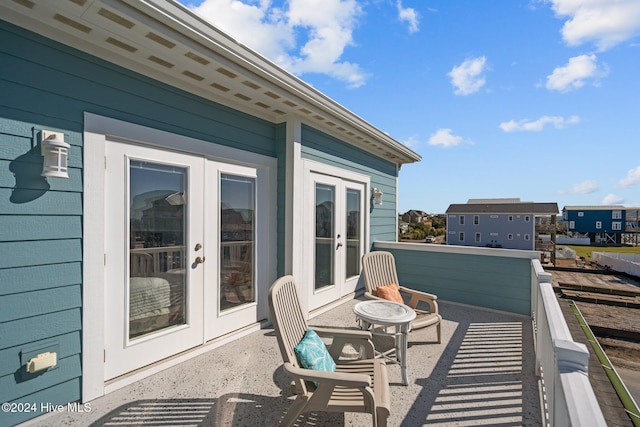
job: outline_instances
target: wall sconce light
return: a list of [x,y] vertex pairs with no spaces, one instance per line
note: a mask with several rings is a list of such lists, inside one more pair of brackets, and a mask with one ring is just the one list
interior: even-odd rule
[[383,193],[380,189],[376,188],[373,188],[372,191],[372,196],[375,205],[382,205],[382,201]]
[[43,130],[41,133],[41,154],[44,158],[43,167],[41,176],[52,178],[69,178],[68,173],[68,156],[70,145],[64,141],[64,134],[59,132],[55,132]]

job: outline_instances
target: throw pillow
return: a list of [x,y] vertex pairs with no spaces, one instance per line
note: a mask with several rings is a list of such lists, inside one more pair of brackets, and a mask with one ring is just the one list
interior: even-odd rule
[[329,372],[336,372],[336,365],[329,353],[324,343],[315,331],[308,329],[305,334],[302,340],[294,347],[294,351],[300,363],[304,368]]
[[376,292],[376,296],[387,300],[396,302],[400,303],[404,303],[404,302],[400,293],[398,285],[394,283],[386,286],[377,287]]

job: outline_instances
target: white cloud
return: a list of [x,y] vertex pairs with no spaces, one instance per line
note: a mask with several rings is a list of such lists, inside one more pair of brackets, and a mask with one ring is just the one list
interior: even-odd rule
[[416,33],[419,29],[419,18],[418,14],[415,9],[411,8],[403,8],[401,0],[397,0],[397,5],[399,20],[408,22],[409,28],[409,33]]
[[640,2],[636,0],[590,0],[586,1],[568,0],[551,0],[552,8],[557,15],[563,18],[568,18],[562,29],[562,35],[565,42],[571,46],[577,46],[589,42],[594,42],[600,51],[606,50],[639,34],[640,34]]
[[473,58],[466,60],[459,65],[454,67],[448,74],[455,89],[454,92],[457,95],[469,95],[475,93],[485,84],[486,80],[483,73],[488,69],[485,55],[477,58]]
[[598,183],[592,180],[588,180],[575,184],[571,188],[567,190],[562,190],[558,192],[561,194],[589,194],[594,192],[599,189]]
[[597,58],[595,54],[590,55],[582,55],[570,58],[567,64],[554,70],[551,75],[547,76],[546,88],[550,90],[556,90],[564,93],[576,89],[583,87],[588,79],[596,79],[608,75],[608,70],[606,66],[599,67],[597,63]]
[[614,205],[621,204],[624,202],[624,198],[618,196],[614,194],[609,194],[603,198],[602,203],[604,205]]
[[418,146],[420,142],[419,138],[417,136],[413,135],[402,141],[401,140],[402,144],[410,148]]
[[556,128],[563,128],[569,125],[580,123],[580,118],[577,116],[573,116],[566,118],[559,116],[543,116],[533,122],[526,119],[518,121],[511,120],[500,124],[500,128],[505,132],[526,131],[536,131],[534,132],[542,131],[548,123]]
[[358,19],[362,14],[362,9],[356,0],[289,0],[283,8],[274,7],[270,0],[204,0],[200,5],[192,8],[197,13],[239,41],[263,55],[294,74],[315,73],[322,73],[345,82],[348,87],[354,88],[363,85],[369,77],[359,65],[340,60],[346,47],[354,45],[352,34],[358,23]]
[[428,144],[430,145],[441,146],[446,148],[456,146],[463,142],[463,138],[452,134],[452,130],[447,128],[441,128],[431,135]]
[[636,168],[629,170],[626,177],[619,181],[618,185],[622,187],[627,187],[640,183],[640,166],[636,167]]

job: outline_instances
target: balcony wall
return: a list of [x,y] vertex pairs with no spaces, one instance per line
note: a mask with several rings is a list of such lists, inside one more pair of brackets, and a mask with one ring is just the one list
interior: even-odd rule
[[435,294],[441,299],[511,312],[531,316],[531,261],[540,257],[540,253],[532,251],[424,244],[416,243],[374,242],[374,250],[385,250],[393,253],[396,261],[399,278],[403,286]]

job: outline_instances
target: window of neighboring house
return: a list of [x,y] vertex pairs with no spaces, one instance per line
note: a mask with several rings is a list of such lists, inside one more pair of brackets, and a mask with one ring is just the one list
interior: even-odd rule
[[507,236],[508,240],[513,240],[513,234],[511,233],[510,232]]
[[464,215],[460,215],[459,218],[459,223],[460,225],[464,225],[465,223],[465,217]]
[[481,234],[480,232],[476,232],[475,235],[475,242],[478,243],[481,241]]
[[514,217],[512,216],[514,215],[509,215],[508,217],[508,221],[511,222],[513,222]]
[[464,232],[460,232],[459,235],[459,241],[463,241],[465,240],[465,236]]
[[618,221],[614,221],[613,223],[612,221],[612,229],[615,230],[622,230],[622,226],[621,225],[622,223]]
[[473,218],[474,224],[474,225],[478,225],[479,223],[479,215],[474,215],[474,220]]
[[524,240],[527,241],[531,240],[530,239],[530,235],[529,234],[525,234],[524,236]]
[[578,212],[577,215],[578,217],[582,217],[584,216],[584,212]]
[[612,219],[622,219],[622,211],[618,210],[614,211],[612,211]]
[[602,222],[600,221],[596,221],[595,226],[596,229],[601,229],[602,227]]
[[569,229],[575,229],[575,221],[569,221]]
[[528,215],[526,215],[524,219],[526,223],[527,222],[530,222],[530,216]]

